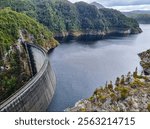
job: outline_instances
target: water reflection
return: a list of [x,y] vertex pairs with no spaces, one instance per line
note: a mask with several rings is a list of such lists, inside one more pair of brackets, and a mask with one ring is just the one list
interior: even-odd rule
[[50,55],[51,62],[56,74],[57,78],[57,86],[55,95],[52,102],[49,107],[49,111],[62,111],[69,106],[73,106],[75,102],[82,98],[86,98],[92,95],[93,91],[98,87],[105,84],[105,82],[111,80],[115,80],[117,76],[121,76],[122,74],[126,74],[130,71],[134,71],[136,66],[140,69],[138,53],[149,48],[150,48],[150,25],[142,25],[143,33],[137,35],[133,35],[128,37],[113,37],[110,39],[101,40],[92,42],[81,42],[73,40],[68,43],[67,42],[62,44],[53,51]]

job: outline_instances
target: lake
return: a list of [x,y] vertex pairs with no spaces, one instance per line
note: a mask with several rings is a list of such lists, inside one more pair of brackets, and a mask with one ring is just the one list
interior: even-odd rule
[[57,86],[55,94],[53,99],[49,107],[48,111],[52,112],[55,111],[64,111],[68,107],[72,107],[78,100],[87,98],[91,96],[96,88],[105,85],[106,81],[111,81],[109,80],[115,81],[117,77],[126,74],[130,71],[134,71],[137,66],[140,72],[141,68],[139,62],[140,60],[137,54],[141,52],[150,48],[150,25],[141,25],[143,33],[137,35],[133,35],[126,37],[112,37],[109,39],[105,39],[103,40],[86,42],[73,40],[69,42],[64,43],[58,46],[49,56],[52,66],[56,74],[57,80]]

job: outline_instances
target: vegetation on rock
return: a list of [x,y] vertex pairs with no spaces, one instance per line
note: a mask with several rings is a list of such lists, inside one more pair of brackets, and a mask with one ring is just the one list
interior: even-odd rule
[[[20,35],[19,31],[21,31],[23,34],[26,41],[28,41],[28,40],[38,44],[44,47],[48,46],[50,47],[54,47],[58,44],[57,43],[53,38],[53,36],[51,32],[45,27],[41,24],[38,23],[33,19],[29,17],[24,14],[13,11],[10,8],[0,9],[0,39],[1,49],[4,49],[8,50],[10,45],[14,44],[18,39],[19,39]],[[4,51],[6,50],[2,50]]]
[[144,24],[150,24],[150,14],[139,14],[132,17],[132,18],[136,19],[139,23]]
[[27,82],[31,76],[30,71],[28,66],[28,62],[26,53],[23,48],[21,53],[18,48],[14,45],[6,56],[1,60],[0,69],[0,102],[7,98],[9,96],[17,90]]
[[29,17],[24,14],[18,13],[14,11],[13,12],[10,8],[6,8],[4,9],[0,9],[0,102],[5,99],[13,93],[27,82],[31,76],[30,71],[28,67],[28,59],[26,53],[26,52],[21,44],[20,44],[18,39],[22,38],[26,41],[35,43],[40,45],[48,49],[48,48],[52,48],[56,46],[58,41],[54,40],[52,33],[45,27],[37,22],[33,19]]
[[[137,33],[141,32],[141,29],[140,29],[138,24],[134,19],[128,18],[120,12],[116,10],[103,8],[102,9],[98,9],[94,6],[86,3],[84,2],[79,2],[74,4],[66,0],[1,0],[0,2],[0,6],[1,8],[10,7],[14,10],[20,12],[27,14],[27,15],[36,19],[41,23],[48,27],[51,31],[53,31],[55,35],[59,35],[60,34],[64,36],[67,35],[78,35],[86,33],[86,34],[91,32],[93,34],[102,32],[106,34],[111,32],[113,29],[120,31],[120,29],[125,30],[129,30],[130,28],[131,32],[129,33]],[[95,31],[93,32],[90,31]]]
[[[134,71],[132,75],[130,71],[127,75],[127,76],[122,75],[122,77],[121,78],[117,77],[115,84],[114,86],[111,81],[110,84],[108,84],[106,83],[105,87],[101,87],[96,89],[93,95],[88,99],[82,100],[78,102],[77,102],[75,107],[66,109],[66,111],[83,111],[82,109],[84,109],[84,111],[100,111],[100,112],[107,111],[112,112],[117,111],[122,112],[133,111],[138,112],[136,111],[146,112],[150,111],[150,73],[147,74],[149,75],[144,75],[143,72],[140,74],[138,74],[138,71],[136,67],[135,73]],[[142,60],[142,62],[149,63],[150,57],[150,50],[147,51],[139,54]]]
[[141,59],[141,62],[140,63],[144,70],[144,73],[148,75],[150,74],[150,50],[148,50],[146,51],[139,54],[139,55]]
[[[103,8],[98,10],[95,6],[83,2],[79,2],[74,4],[66,0],[0,0],[0,96],[0,102],[6,98],[13,93],[23,85],[31,77],[27,62],[27,57],[26,53],[22,47],[19,43],[19,40],[23,39],[26,41],[38,44],[47,49],[54,48],[58,43],[53,37],[53,32],[57,36],[65,36],[72,35],[70,36],[92,35],[100,35],[104,36],[108,34],[114,33],[118,33],[125,34],[123,33],[132,34],[141,32],[139,25],[134,19],[127,17],[120,12],[116,10]],[[112,97],[116,99],[116,95],[113,92],[113,87],[111,82],[107,87],[111,93]],[[107,101],[107,94],[99,94],[98,98],[103,102]],[[121,92],[122,100],[126,98],[127,93],[126,89],[122,89],[122,94]],[[123,77],[121,80],[121,85],[125,81]],[[86,111],[83,107],[81,111]],[[92,101],[96,98],[91,98]]]
[[133,12],[128,12],[124,13],[125,15],[131,18],[133,18],[137,20],[140,24],[150,24],[150,12],[148,11],[131,11]]

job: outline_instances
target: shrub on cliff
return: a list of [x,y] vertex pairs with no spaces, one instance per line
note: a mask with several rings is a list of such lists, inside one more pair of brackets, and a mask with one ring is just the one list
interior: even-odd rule
[[150,105],[149,103],[147,108],[150,113]]
[[13,11],[10,8],[0,9],[0,43],[1,51],[7,50],[9,49],[10,45],[16,43],[20,36],[19,33],[19,31],[23,31],[24,33],[24,38],[26,38],[26,40],[29,40],[29,37],[33,37],[33,42],[39,44],[44,47],[47,45],[53,47],[57,45],[57,43],[53,38],[53,34],[45,27],[37,22],[33,19],[29,17],[24,14]]
[[136,78],[130,85],[132,86],[130,87],[140,87],[144,86],[144,82],[141,82],[140,79]]
[[28,65],[28,61],[26,53],[22,46],[19,44],[18,46],[18,40],[21,36],[22,35],[25,40],[33,43],[38,44],[45,48],[52,48],[56,46],[57,45],[57,41],[53,38],[53,34],[45,27],[41,24],[40,24],[35,20],[31,18],[24,14],[13,11],[9,8],[4,8],[6,9],[0,9],[0,102],[5,99],[13,93],[27,82],[31,76],[29,70]]

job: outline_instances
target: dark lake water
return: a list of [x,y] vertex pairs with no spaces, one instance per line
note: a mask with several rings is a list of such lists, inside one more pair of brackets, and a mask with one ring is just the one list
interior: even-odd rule
[[117,37],[109,39],[102,40],[90,42],[88,43],[76,41],[71,41],[67,43],[64,43],[58,46],[49,56],[50,60],[51,60],[51,64],[56,74],[57,80],[57,86],[55,94],[51,104],[48,111],[64,111],[68,107],[73,106],[78,100],[90,97],[96,88],[105,85],[106,81],[115,80],[117,76],[121,76],[122,74],[126,74],[130,71],[134,71],[137,66],[140,70],[141,68],[139,64],[140,59],[137,54],[141,52],[150,48],[150,25],[141,25],[143,33],[137,35],[133,35],[126,37]]

